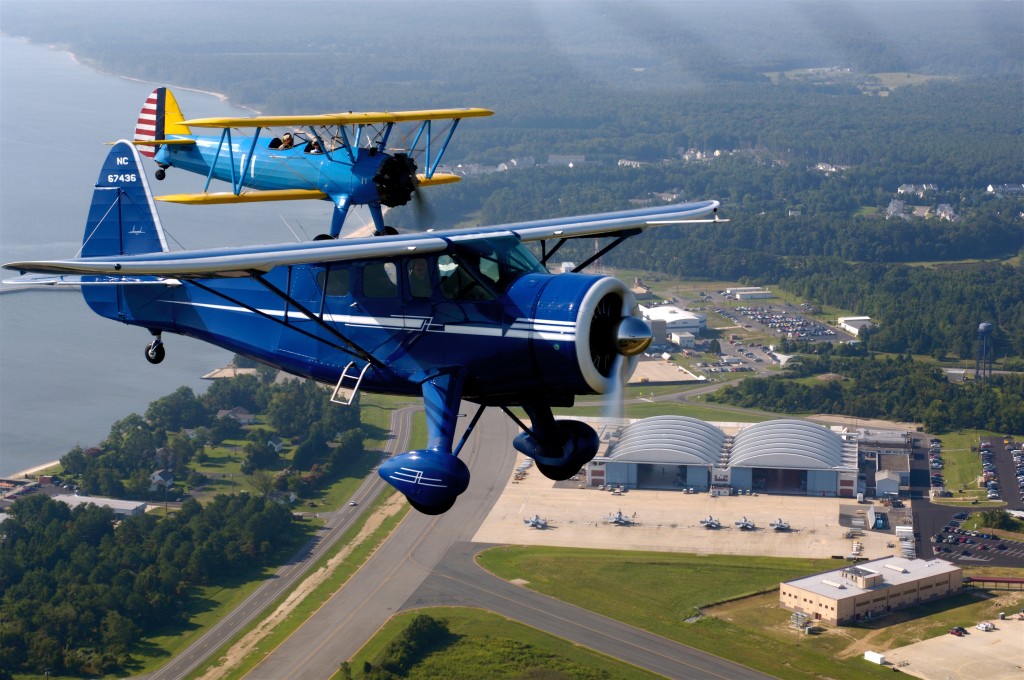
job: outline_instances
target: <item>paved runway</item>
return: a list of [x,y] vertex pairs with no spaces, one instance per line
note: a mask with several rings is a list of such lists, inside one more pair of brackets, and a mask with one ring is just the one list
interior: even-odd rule
[[475,532],[505,487],[516,456],[509,443],[517,432],[515,426],[496,409],[487,411],[462,454],[472,473],[471,485],[450,511],[436,518],[412,512],[347,585],[245,677],[262,680],[330,678],[342,661],[349,659],[397,610],[442,604],[482,607],[585,646],[672,678],[764,678],[768,676],[657,636],[519,587],[492,576],[475,565],[471,556],[484,546],[470,543]]

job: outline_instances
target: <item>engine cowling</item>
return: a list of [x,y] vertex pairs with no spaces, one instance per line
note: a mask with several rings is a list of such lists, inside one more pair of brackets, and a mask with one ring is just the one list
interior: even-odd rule
[[385,159],[381,163],[373,179],[377,188],[379,199],[381,204],[388,207],[394,207],[407,204],[412,197],[418,186],[417,173],[417,166],[414,160],[404,153],[399,153]]
[[571,274],[552,276],[537,297],[534,308],[536,318],[574,325],[573,348],[542,335],[534,344],[534,362],[539,374],[551,390],[576,394],[596,393],[603,394],[612,392],[633,373],[640,353],[649,346],[652,340],[650,329],[640,316],[634,295],[622,282],[614,278]]

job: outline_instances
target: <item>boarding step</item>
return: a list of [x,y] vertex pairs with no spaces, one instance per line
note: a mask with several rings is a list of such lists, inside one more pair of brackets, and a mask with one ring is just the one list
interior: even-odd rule
[[351,405],[357,394],[362,380],[365,373],[370,366],[370,363],[363,364],[362,369],[358,369],[354,361],[350,361],[345,367],[331,396],[331,402],[346,405]]

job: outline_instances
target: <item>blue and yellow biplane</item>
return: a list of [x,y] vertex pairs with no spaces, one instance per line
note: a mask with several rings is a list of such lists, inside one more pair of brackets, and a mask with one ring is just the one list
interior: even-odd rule
[[[149,95],[139,115],[134,140],[142,155],[153,158],[159,167],[154,176],[163,180],[167,168],[174,167],[207,176],[202,193],[156,196],[156,200],[189,204],[212,204],[301,199],[330,200],[335,205],[329,236],[338,238],[351,205],[367,205],[377,235],[396,232],[384,224],[383,209],[408,204],[420,188],[460,181],[459,175],[439,171],[441,160],[461,119],[490,116],[494,112],[480,108],[435,109],[414,111],[281,116],[227,117],[186,120],[171,90],[160,86]],[[212,179],[231,183],[230,192],[209,192]],[[196,135],[192,128],[221,130],[220,135]],[[279,136],[270,129],[284,129]],[[424,165],[421,173],[417,161]]]

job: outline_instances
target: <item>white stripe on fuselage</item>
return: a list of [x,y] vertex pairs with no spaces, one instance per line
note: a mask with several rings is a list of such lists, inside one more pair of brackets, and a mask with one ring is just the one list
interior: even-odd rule
[[[395,315],[386,317],[358,315],[324,314],[323,320],[330,323],[352,327],[446,333],[450,334],[558,341],[575,341],[575,322],[570,321],[517,318],[506,331],[502,326],[489,325],[457,324],[442,325],[434,322],[432,317]],[[240,306],[179,301],[171,303],[215,310],[250,314],[257,313]],[[259,314],[282,319],[286,316],[283,309],[258,309]],[[298,312],[289,312],[286,321],[311,321],[307,316]]]

